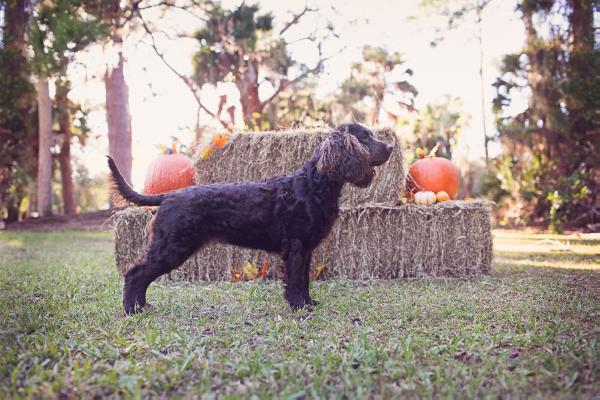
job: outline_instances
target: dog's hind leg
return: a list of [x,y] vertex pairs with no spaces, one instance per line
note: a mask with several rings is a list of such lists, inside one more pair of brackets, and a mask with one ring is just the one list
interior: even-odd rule
[[146,297],[146,292],[150,284],[155,280],[162,275],[170,272],[183,264],[203,243],[202,239],[194,238],[187,238],[175,235],[171,235],[167,238],[161,233],[155,232],[143,258],[133,267],[125,273],[125,279],[123,296],[124,314],[134,314],[147,306]]
[[316,304],[311,298],[309,292],[309,274],[311,258],[311,252],[307,251],[300,240],[295,239],[290,241],[284,246],[282,257],[285,263],[284,268],[285,275],[284,280],[284,296],[294,311],[305,306],[311,306]]

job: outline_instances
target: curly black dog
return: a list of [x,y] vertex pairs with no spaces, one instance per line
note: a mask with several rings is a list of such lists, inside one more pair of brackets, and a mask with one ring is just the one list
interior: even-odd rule
[[344,124],[334,129],[317,148],[312,158],[294,173],[288,176],[275,177],[264,181],[221,184],[197,185],[169,193],[154,195],[142,195],[135,192],[123,178],[113,160],[108,156],[108,163],[116,189],[127,201],[144,206],[160,206],[153,226],[151,238],[144,255],[125,275],[123,301],[125,314],[135,313],[146,306],[146,290],[154,280],[178,267],[210,239],[280,254],[284,262],[284,297],[294,310],[318,304],[309,294],[309,272],[312,252],[329,233],[338,215],[339,210],[338,201],[343,186],[346,182],[362,188],[370,184],[375,174],[374,167],[382,165],[389,159],[394,146],[375,140],[370,130],[358,124]]

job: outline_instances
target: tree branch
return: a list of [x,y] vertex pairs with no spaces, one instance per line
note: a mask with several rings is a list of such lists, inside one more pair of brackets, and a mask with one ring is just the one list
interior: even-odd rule
[[319,43],[318,46],[319,56],[319,60],[316,65],[312,68],[307,70],[306,71],[290,81],[286,79],[282,80],[279,86],[272,95],[261,103],[261,110],[268,104],[276,98],[283,90],[291,85],[293,85],[304,79],[311,74],[316,73],[320,70],[325,62],[344,51],[346,47],[341,48],[338,52],[326,57],[322,57],[322,43]]
[[179,79],[183,81],[188,88],[192,93],[199,107],[211,117],[219,122],[223,127],[229,131],[233,131],[233,127],[224,121],[219,116],[208,109],[202,101],[201,94],[200,95],[201,88],[190,78],[177,71],[166,59],[163,53],[159,51],[153,33],[146,22],[139,9],[137,11],[145,31],[150,36],[152,44],[150,44],[156,55],[160,58],[164,65],[172,71]]
[[298,23],[301,18],[308,12],[315,12],[319,10],[310,8],[308,6],[304,6],[306,7],[299,13],[294,15],[291,21],[289,22],[280,30],[279,35],[283,35],[286,31],[294,25]]
[[146,10],[158,7],[167,7],[183,11],[197,19],[203,22],[207,22],[208,20],[194,13],[192,9],[203,8],[197,3],[192,1],[192,5],[177,5],[174,1],[164,0],[156,3],[143,6],[138,6],[137,9],[140,10]]

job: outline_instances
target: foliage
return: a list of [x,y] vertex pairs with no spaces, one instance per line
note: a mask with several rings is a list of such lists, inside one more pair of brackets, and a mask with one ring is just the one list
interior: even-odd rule
[[292,129],[302,127],[315,128],[320,127],[337,125],[343,121],[334,118],[334,110],[337,105],[338,98],[332,94],[323,99],[319,99],[315,94],[317,83],[315,79],[308,79],[292,86],[282,92],[277,101],[267,110],[270,120],[276,121],[276,127]]
[[273,32],[273,17],[270,13],[259,15],[259,5],[247,5],[243,3],[233,10],[226,10],[216,3],[209,3],[206,26],[197,32],[195,36],[201,46],[199,51],[193,56],[194,79],[200,87],[206,83],[215,85],[219,82],[233,82],[239,90],[243,116],[245,125],[249,127],[270,128],[273,123],[263,126],[263,109],[273,98],[259,99],[259,87],[264,84],[271,85],[276,95],[294,80],[298,78],[290,78],[290,69],[301,70],[301,77],[308,75],[309,68],[292,59],[288,52],[285,40]]
[[[527,39],[522,52],[505,56],[502,65],[502,74],[495,83],[496,93],[494,104],[500,136],[506,155],[498,161],[497,170],[500,182],[511,182],[511,188],[505,187],[514,199],[513,205],[522,209],[528,218],[521,217],[523,223],[543,219],[555,229],[565,226],[579,226],[592,223],[600,217],[598,201],[599,191],[595,173],[600,164],[600,98],[600,51],[594,49],[593,30],[591,23],[593,10],[588,2],[570,2],[566,4],[550,0],[530,0],[521,2],[519,8],[526,31]],[[529,106],[515,116],[508,112],[513,96],[525,92],[530,92]],[[589,7],[581,9],[585,3]]]
[[34,52],[33,62],[34,70],[37,74],[49,77],[58,73],[65,75],[67,67],[77,53],[106,33],[106,27],[95,18],[84,12],[85,0],[54,0],[50,2],[43,2],[37,7],[32,20],[30,38],[30,43]]
[[37,137],[35,133],[35,123],[33,119],[35,107],[34,90],[29,80],[30,66],[26,57],[24,38],[25,25],[27,17],[24,3],[20,4],[13,2],[0,1],[0,11],[3,11],[2,42],[0,42],[0,219],[6,219],[10,222],[18,219],[18,212],[21,201],[25,194],[28,181],[27,177],[36,164],[30,160],[35,160]]
[[436,35],[430,45],[437,46],[444,38],[446,31],[457,29],[463,22],[481,23],[481,15],[484,9],[490,4],[492,0],[420,0],[419,6],[423,9],[444,17],[446,25],[444,29],[438,27],[434,29]]
[[[118,397],[329,398],[341,397],[414,398],[516,398],[590,398],[600,391],[600,367],[597,322],[600,311],[596,295],[599,279],[595,254],[600,253],[600,242],[583,237],[496,231],[497,256],[493,275],[459,279],[399,280],[363,282],[336,279],[312,282],[312,291],[321,303],[313,313],[291,312],[281,295],[281,283],[259,279],[245,283],[163,284],[150,286],[154,307],[134,317],[122,315],[122,278],[114,267],[112,238],[109,232],[0,233],[0,321],[0,397]],[[553,242],[570,243],[566,250],[555,252]]]
[[76,202],[78,207],[78,212],[87,212],[102,209],[107,207],[109,199],[109,193],[107,184],[108,176],[102,175],[91,176],[86,166],[78,160],[75,162],[74,181]]
[[469,115],[462,111],[462,102],[460,98],[453,98],[447,95],[436,102],[426,104],[424,108],[419,110],[413,131],[416,141],[420,148],[425,150],[430,149],[437,145],[439,146],[437,155],[445,158],[452,159],[453,151],[462,132],[467,125],[469,120]]
[[[80,104],[74,102],[67,98],[68,94],[71,90],[71,83],[66,76],[62,75],[55,78],[56,95],[53,104],[53,123],[55,126],[59,126],[58,118],[61,112],[65,112],[68,116],[68,120],[70,121],[70,132],[73,137],[75,137],[81,146],[85,146],[87,140],[91,133],[90,127],[88,125],[88,110]],[[63,95],[66,100],[63,104],[59,97],[59,93]],[[65,132],[58,132],[63,134]]]
[[[27,76],[27,63],[24,57],[13,49],[0,47],[0,135],[7,140],[2,140],[2,149],[0,161],[3,166],[13,161],[12,157],[13,153],[8,148],[14,146],[26,137],[27,114],[31,108],[33,97],[33,88]],[[14,68],[15,64],[20,64],[25,66],[21,74],[14,74]]]
[[[88,2],[77,0],[57,0],[38,3],[33,10],[32,18],[25,21],[24,29],[29,31],[27,43],[24,36],[20,49],[13,46],[3,46],[0,50],[0,132],[8,140],[2,140],[2,147],[0,151],[0,182],[0,198],[4,198],[4,205],[9,206],[9,220],[15,220],[21,203],[27,196],[27,187],[35,179],[37,167],[37,135],[34,91],[29,79],[29,73],[34,72],[46,77],[55,76],[57,80],[57,87],[64,87],[68,93],[68,82],[66,78],[67,67],[77,53],[105,32],[104,26],[82,9]],[[78,105],[69,102],[66,106],[72,125],[72,132],[83,145],[88,132],[85,111]],[[29,61],[23,49],[29,45],[33,51],[33,56]],[[52,113],[57,121],[59,108],[66,105],[56,103]],[[8,36],[3,39],[8,43],[16,42]],[[10,21],[3,21],[7,24],[14,23]]]
[[[76,54],[105,34],[105,27],[94,17],[84,10],[85,1],[73,0],[57,0],[40,3],[35,8],[31,22],[29,42],[33,51],[32,64],[39,79],[55,78],[56,91],[53,107],[49,112],[54,123],[52,129],[55,134],[50,140],[57,142],[56,151],[51,152],[60,162],[60,176],[61,196],[55,196],[63,213],[72,214],[76,212],[76,201],[73,189],[71,157],[71,141],[73,136],[77,137],[83,146],[88,133],[83,110],[69,100],[70,83],[67,77],[67,68],[74,59]],[[53,168],[52,163],[46,168]],[[38,180],[43,179],[38,175]],[[55,186],[60,186],[57,181]]]
[[58,120],[61,112],[68,114],[71,134],[77,138],[83,146],[90,131],[87,125],[87,113],[81,105],[71,102],[68,98],[68,94],[72,88],[67,76],[67,66],[73,61],[76,54],[105,35],[107,31],[106,25],[86,12],[85,6],[91,2],[83,0],[56,0],[51,2],[44,2],[38,7],[32,19],[30,40],[34,53],[32,61],[34,71],[41,76],[55,78],[56,91],[57,95],[52,110],[54,125],[59,125]]
[[381,113],[385,112],[387,117],[395,121],[402,110],[414,111],[414,99],[418,92],[416,88],[408,81],[413,72],[410,68],[405,68],[403,59],[399,53],[390,54],[386,49],[380,47],[364,46],[362,54],[363,60],[352,65],[350,77],[343,82],[336,100],[341,106],[341,115],[335,119],[346,120],[350,119],[376,126],[380,122]]
[[[239,78],[243,73],[245,65],[253,61],[264,61],[274,72],[285,73],[290,62],[285,50],[279,47],[280,42],[270,41],[258,44],[258,38],[270,34],[272,30],[272,16],[268,14],[260,16],[255,14],[260,10],[258,5],[248,6],[244,4],[232,11],[226,11],[216,3],[209,11],[207,26],[197,32],[195,36],[202,46],[199,52],[194,56],[195,78],[200,82],[215,84],[228,78]],[[284,52],[267,53],[269,49],[278,50],[284,50]]]

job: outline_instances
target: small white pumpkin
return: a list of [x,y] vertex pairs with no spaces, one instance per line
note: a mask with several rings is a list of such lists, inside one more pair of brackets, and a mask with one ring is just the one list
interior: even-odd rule
[[420,191],[416,193],[415,192],[414,199],[415,204],[420,205],[431,205],[435,203],[436,201],[436,195],[434,192],[428,191]]

